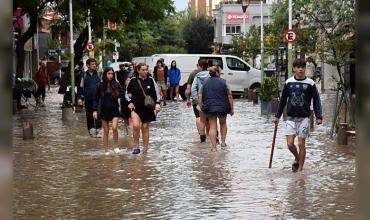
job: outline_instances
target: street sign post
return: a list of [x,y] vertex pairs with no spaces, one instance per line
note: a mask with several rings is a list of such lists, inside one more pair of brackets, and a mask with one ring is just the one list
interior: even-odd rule
[[289,30],[285,31],[284,36],[284,41],[288,43],[293,43],[297,41],[298,40],[298,36],[297,32],[293,29],[287,29]]
[[113,58],[115,61],[116,63],[119,58],[119,54],[118,51],[114,51],[113,54]]
[[89,43],[86,45],[86,49],[89,51],[93,51],[94,49],[94,44],[93,43]]

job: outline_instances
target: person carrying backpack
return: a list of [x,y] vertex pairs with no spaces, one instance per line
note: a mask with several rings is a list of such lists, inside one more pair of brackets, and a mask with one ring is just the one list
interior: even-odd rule
[[193,101],[193,104],[199,113],[200,121],[199,126],[199,130],[200,140],[203,144],[206,140],[206,118],[204,114],[200,109],[199,105],[198,104],[198,95],[204,81],[210,77],[209,71],[207,70],[208,66],[208,64],[207,60],[203,59],[204,60],[199,61],[199,66],[201,70],[201,71],[196,74],[193,81],[191,88],[191,97]]

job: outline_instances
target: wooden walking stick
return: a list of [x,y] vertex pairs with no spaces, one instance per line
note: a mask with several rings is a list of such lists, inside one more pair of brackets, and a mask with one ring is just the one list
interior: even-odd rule
[[273,137],[272,146],[270,155],[269,168],[271,168],[272,164],[273,155],[274,151],[275,142],[277,130],[278,125],[277,124],[276,122],[275,125]]

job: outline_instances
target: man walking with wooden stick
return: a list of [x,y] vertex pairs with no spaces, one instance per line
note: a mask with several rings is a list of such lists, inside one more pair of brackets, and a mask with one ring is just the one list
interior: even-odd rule
[[[306,153],[305,140],[309,132],[309,121],[311,100],[313,100],[313,107],[316,118],[316,122],[318,125],[322,123],[322,115],[320,99],[318,91],[313,80],[307,77],[306,78],[305,69],[306,63],[304,59],[296,59],[293,63],[294,76],[288,79],[285,83],[281,97],[277,113],[273,119],[273,122],[277,125],[285,107],[287,104],[287,113],[288,117],[285,126],[285,133],[287,137],[287,144],[290,152],[294,155],[295,159],[292,165],[292,172],[302,171],[305,160]],[[298,136],[298,141],[299,153],[294,143],[294,141],[296,136]]]

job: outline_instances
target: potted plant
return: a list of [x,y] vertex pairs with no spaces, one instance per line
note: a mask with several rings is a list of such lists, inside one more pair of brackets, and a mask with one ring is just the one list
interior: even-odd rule
[[261,101],[261,114],[268,114],[272,113],[272,100],[276,100],[279,96],[279,88],[277,79],[274,77],[265,77],[262,82],[260,87],[258,90],[258,95]]

